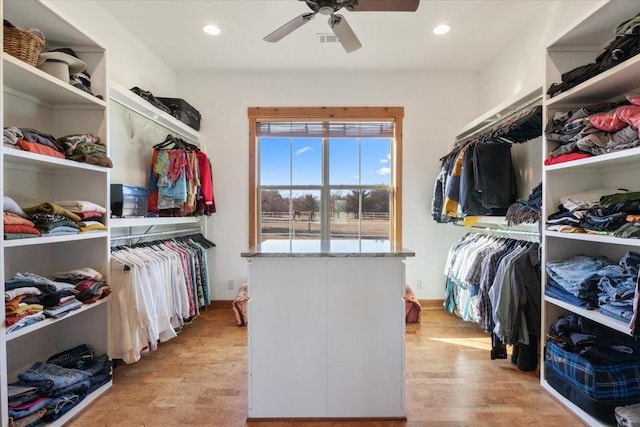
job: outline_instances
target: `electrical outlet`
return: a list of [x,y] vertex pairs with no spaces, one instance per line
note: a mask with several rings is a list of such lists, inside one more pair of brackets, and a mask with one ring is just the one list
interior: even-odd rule
[[417,280],[417,289],[422,289],[422,282],[421,280]]
[[229,290],[233,290],[234,288],[234,280],[228,280],[228,288]]

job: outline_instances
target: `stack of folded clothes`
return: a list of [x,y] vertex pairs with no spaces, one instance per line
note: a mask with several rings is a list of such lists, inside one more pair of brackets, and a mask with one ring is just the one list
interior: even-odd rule
[[113,165],[111,160],[107,155],[107,148],[101,140],[99,136],[94,134],[73,134],[58,138],[58,142],[64,147],[64,152],[68,159],[111,168]]
[[17,273],[9,280],[5,282],[5,321],[8,333],[42,320],[48,317],[58,318],[80,308],[85,304],[91,304],[109,295],[112,291],[104,279],[102,274],[91,268],[84,268],[50,274],[47,278],[33,273]]
[[605,188],[591,190],[561,197],[559,210],[549,215],[546,222],[547,230],[574,233],[587,233],[629,238],[635,238],[640,237],[640,192],[633,192],[620,189]]
[[510,205],[506,213],[505,218],[509,226],[524,224],[534,224],[539,222],[541,213],[542,199],[542,183],[539,183],[531,192],[526,200],[521,199],[517,200],[514,204]]
[[640,145],[639,133],[640,115],[640,95],[627,95],[626,101],[618,103],[606,102],[587,106],[577,109],[573,109],[555,112],[549,120],[545,128],[545,133],[547,141],[558,146],[545,161],[546,165],[555,164],[632,148]]
[[54,136],[40,132],[34,129],[24,128],[9,127],[4,129],[4,145],[22,150],[64,159],[65,157],[63,146],[58,142]]
[[634,298],[640,262],[640,254],[629,251],[616,263],[603,256],[594,256],[578,255],[563,259],[553,260],[546,263],[547,278],[546,295],[574,305],[589,309],[598,308],[601,313],[620,321],[631,325],[634,313]]
[[78,404],[88,395],[110,381],[112,377],[113,362],[104,354],[96,357],[87,345],[82,344],[52,356],[45,362],[36,362],[26,370],[18,374],[18,380],[14,383],[9,385],[9,406],[8,404],[9,425],[29,426],[47,422],[52,422],[58,419]]
[[27,214],[29,219],[34,222],[37,228],[41,231],[43,236],[48,236],[68,234],[77,234],[81,231],[78,223],[82,220],[79,216],[72,212],[52,202],[44,202],[30,207],[24,208],[24,212]]
[[28,219],[27,215],[17,203],[11,198],[7,196],[3,196],[3,203],[4,212],[3,219],[3,225],[4,239],[6,240],[33,237],[38,237],[41,235],[41,231],[35,227],[35,223]]
[[105,207],[99,205],[85,200],[65,200],[61,201],[55,201],[54,203],[80,217],[79,226],[80,232],[97,231],[103,231],[108,229],[104,224],[104,217],[107,211]]
[[27,128],[5,127],[3,134],[3,142],[5,146],[31,152],[63,159],[67,159],[111,168],[113,165],[111,160],[107,155],[107,148],[98,135],[87,133],[66,135],[58,138],[34,129]]

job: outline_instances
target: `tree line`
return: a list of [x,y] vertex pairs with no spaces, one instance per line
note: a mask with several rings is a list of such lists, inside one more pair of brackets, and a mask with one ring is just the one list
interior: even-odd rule
[[[343,210],[348,213],[352,214],[357,218],[359,215],[359,206],[360,198],[362,198],[362,212],[389,213],[389,194],[388,190],[352,190],[350,193],[343,195],[332,194],[330,202],[330,212],[334,212]],[[278,190],[262,191],[262,212],[269,213],[273,213],[280,212],[284,213],[295,212],[314,212],[320,209],[316,205],[316,198],[311,194],[307,194],[290,199],[282,195]],[[336,202],[338,202],[338,209],[336,209]]]

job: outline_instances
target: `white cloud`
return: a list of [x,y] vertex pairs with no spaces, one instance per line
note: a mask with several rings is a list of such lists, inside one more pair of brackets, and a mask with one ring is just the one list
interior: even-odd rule
[[389,161],[389,159],[383,158],[381,160],[380,158],[380,163],[388,163]]
[[301,148],[297,150],[296,150],[295,154],[296,156],[301,154],[307,151],[312,150],[312,148],[308,146],[306,146]]
[[387,167],[383,167],[378,170],[375,172],[379,175],[389,175],[391,171],[391,168]]

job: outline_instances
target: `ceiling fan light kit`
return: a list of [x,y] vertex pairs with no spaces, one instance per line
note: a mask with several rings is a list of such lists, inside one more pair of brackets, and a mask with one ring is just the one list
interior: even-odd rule
[[311,20],[318,14],[329,16],[328,24],[347,53],[352,52],[363,46],[343,15],[335,13],[343,8],[352,12],[361,12],[365,11],[378,12],[384,11],[391,12],[411,12],[416,11],[419,5],[419,0],[299,0],[305,2],[312,12],[304,13],[296,17],[275,30],[264,38],[265,41],[272,42],[277,42]]

